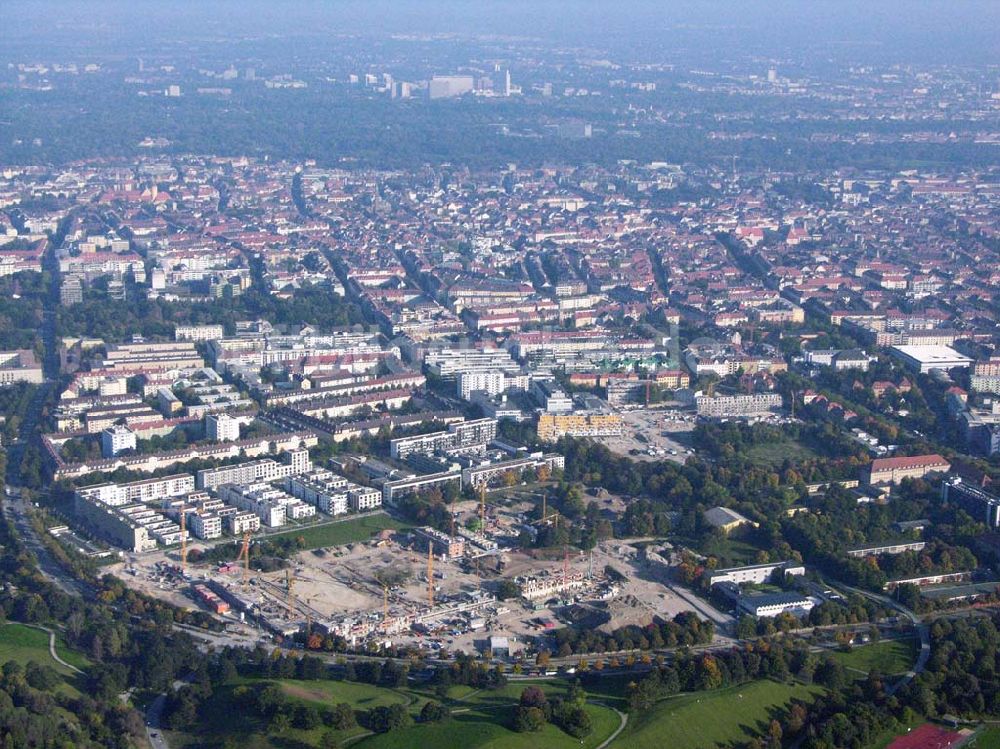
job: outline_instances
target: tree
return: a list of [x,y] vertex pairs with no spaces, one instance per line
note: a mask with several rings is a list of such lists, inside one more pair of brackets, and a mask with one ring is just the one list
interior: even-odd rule
[[751,639],[756,636],[757,626],[755,618],[749,615],[742,615],[738,621],[736,629],[736,634],[738,639]]
[[279,712],[272,718],[269,724],[268,731],[271,733],[276,733],[280,734],[286,732],[290,727],[291,723],[287,715],[283,712]]
[[347,730],[353,728],[357,723],[356,715],[354,710],[349,703],[339,703],[333,707],[330,725],[335,729],[339,731]]
[[543,708],[548,705],[548,701],[544,692],[540,687],[534,686],[530,686],[522,690],[519,701],[520,705],[526,707],[536,707]]
[[433,701],[427,701],[421,710],[420,715],[420,723],[435,723],[442,722],[450,718],[450,710],[446,706],[439,702]]
[[768,746],[772,749],[780,749],[781,745],[781,741],[783,734],[780,723],[776,720],[772,720],[769,725],[768,738]]
[[394,704],[389,706],[379,706],[371,710],[369,720],[371,730],[377,733],[385,733],[407,727],[411,724],[412,720],[404,705]]
[[505,579],[498,584],[496,594],[499,601],[520,597],[520,587],[513,580]]
[[25,677],[28,684],[34,688],[45,691],[51,690],[61,683],[62,679],[54,669],[47,665],[41,665],[31,660],[27,665],[25,671]]
[[335,732],[333,731],[326,731],[321,735],[319,745],[321,749],[340,749],[340,742]]
[[546,723],[545,714],[540,708],[534,707],[517,706],[514,725],[516,731],[524,733],[541,731]]
[[300,704],[295,707],[294,715],[292,722],[295,728],[306,730],[311,730],[319,726],[321,722],[320,716],[318,711],[314,706],[306,704]]
[[581,739],[591,734],[593,730],[592,722],[589,715],[581,704],[567,704],[557,713],[557,722],[560,728],[575,738]]

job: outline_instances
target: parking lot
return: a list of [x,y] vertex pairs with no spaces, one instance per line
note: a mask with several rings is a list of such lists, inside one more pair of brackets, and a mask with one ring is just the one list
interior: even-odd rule
[[673,409],[667,410],[641,409],[623,413],[624,431],[622,437],[606,437],[599,440],[614,452],[640,460],[658,460],[667,459],[682,463],[694,452],[690,442],[690,434],[695,425],[695,417],[693,413]]

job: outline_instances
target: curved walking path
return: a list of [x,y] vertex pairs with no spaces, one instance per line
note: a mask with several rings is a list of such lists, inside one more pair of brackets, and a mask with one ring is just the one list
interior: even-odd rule
[[596,749],[606,749],[622,732],[626,728],[628,720],[628,715],[605,703],[601,702],[591,701],[592,704],[600,704],[613,710],[617,715],[619,717],[620,723],[618,727],[609,737],[596,747]]
[[83,671],[62,659],[58,654],[55,647],[56,639],[56,631],[42,625],[22,623],[18,622],[24,626],[46,632],[49,636],[49,649],[50,655],[55,661],[74,672],[83,675]]

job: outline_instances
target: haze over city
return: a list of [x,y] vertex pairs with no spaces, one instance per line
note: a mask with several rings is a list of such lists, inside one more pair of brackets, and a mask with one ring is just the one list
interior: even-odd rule
[[0,28],[0,742],[4,747],[307,748],[333,747],[859,749],[1000,746],[1000,487],[1000,234],[1000,5],[994,2],[8,2]]

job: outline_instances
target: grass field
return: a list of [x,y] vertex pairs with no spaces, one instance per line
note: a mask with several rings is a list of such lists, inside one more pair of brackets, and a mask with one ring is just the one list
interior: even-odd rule
[[713,534],[703,543],[696,546],[697,550],[704,555],[717,557],[735,565],[754,563],[760,551],[758,547],[737,538],[719,537]]
[[1000,749],[1000,728],[985,728],[982,732],[981,732],[971,741],[965,746],[969,749]]
[[518,733],[505,726],[513,710],[509,704],[504,706],[463,709],[458,706],[451,720],[443,724],[433,725],[418,725],[399,731],[365,738],[352,745],[366,749],[409,749],[413,747],[428,746],[438,749],[532,749],[539,746],[548,749],[594,748],[601,744],[619,725],[619,718],[610,708],[600,705],[587,705],[586,709],[591,718],[594,730],[591,735],[581,742],[551,725],[546,726],[541,732],[528,734]]
[[[480,690],[459,686],[449,689],[447,703],[453,712],[451,721],[434,725],[415,724],[408,728],[386,734],[370,735],[361,727],[337,733],[339,742],[366,749],[399,749],[428,745],[436,749],[532,749],[538,745],[558,749],[595,749],[618,728],[620,721],[613,709],[602,704],[587,704],[594,730],[582,743],[550,725],[536,734],[520,734],[509,728],[514,706],[527,683],[518,681],[496,691]],[[181,749],[198,746],[205,742],[221,742],[224,737],[232,737],[242,749],[279,749],[316,747],[326,729],[304,730],[290,728],[278,735],[270,734],[260,718],[246,712],[234,699],[232,690],[240,684],[252,684],[257,680],[241,679],[215,692],[204,714],[210,717],[197,730],[186,733],[168,732],[171,747]],[[377,705],[406,704],[412,717],[416,718],[425,702],[435,697],[421,689],[391,689],[350,682],[330,681],[305,681],[285,679],[276,681],[290,698],[331,706],[340,702],[348,702],[357,710],[369,710]],[[565,682],[550,681],[540,684],[550,698],[563,695],[569,687]],[[614,694],[595,694],[594,699],[612,701],[621,699]],[[232,715],[241,715],[238,724],[229,719]]]
[[329,705],[344,702],[350,703],[355,709],[370,709],[377,706],[399,703],[406,704],[411,700],[405,693],[362,683],[338,681],[305,681],[286,679],[288,680],[277,680],[285,694],[295,698]]
[[630,719],[626,729],[613,744],[634,749],[711,749],[741,743],[765,734],[771,719],[781,714],[795,698],[810,702],[820,691],[820,687],[762,681],[707,693],[699,693],[670,698],[660,703],[651,710]]
[[[352,745],[366,749],[407,749],[418,746],[431,746],[435,749],[529,749],[543,747],[555,749],[577,747],[592,748],[598,746],[616,730],[620,722],[614,710],[602,704],[588,704],[586,708],[593,725],[593,732],[581,743],[550,724],[540,733],[520,734],[508,727],[514,706],[528,683],[518,681],[496,691],[458,689],[449,693],[453,718],[444,724],[432,725],[416,725],[404,730],[365,738]],[[546,681],[538,683],[550,699],[565,694],[568,684],[561,681]],[[418,711],[427,698],[417,695],[413,708]],[[598,699],[603,699],[604,695],[592,695]]]
[[796,441],[787,439],[779,442],[761,444],[753,446],[745,450],[745,456],[754,464],[765,467],[778,467],[787,459],[794,462],[808,460],[818,457],[814,451]]
[[342,545],[367,540],[380,531],[386,529],[398,530],[407,526],[385,514],[381,513],[350,520],[298,528],[283,533],[266,536],[270,539],[292,536],[304,538],[306,549]]
[[903,674],[911,668],[916,659],[917,643],[915,637],[901,640],[889,640],[854,648],[848,652],[835,652],[832,657],[844,667],[866,673],[876,670],[885,675]]
[[[11,660],[24,665],[32,660],[41,665],[47,665],[66,678],[65,688],[72,692],[78,691],[77,679],[78,675],[51,657],[49,650],[49,636],[46,632],[16,623],[8,623],[0,627],[0,665]],[[88,665],[88,661],[82,654],[68,649],[57,634],[56,643],[57,654],[67,662],[82,669]]]

